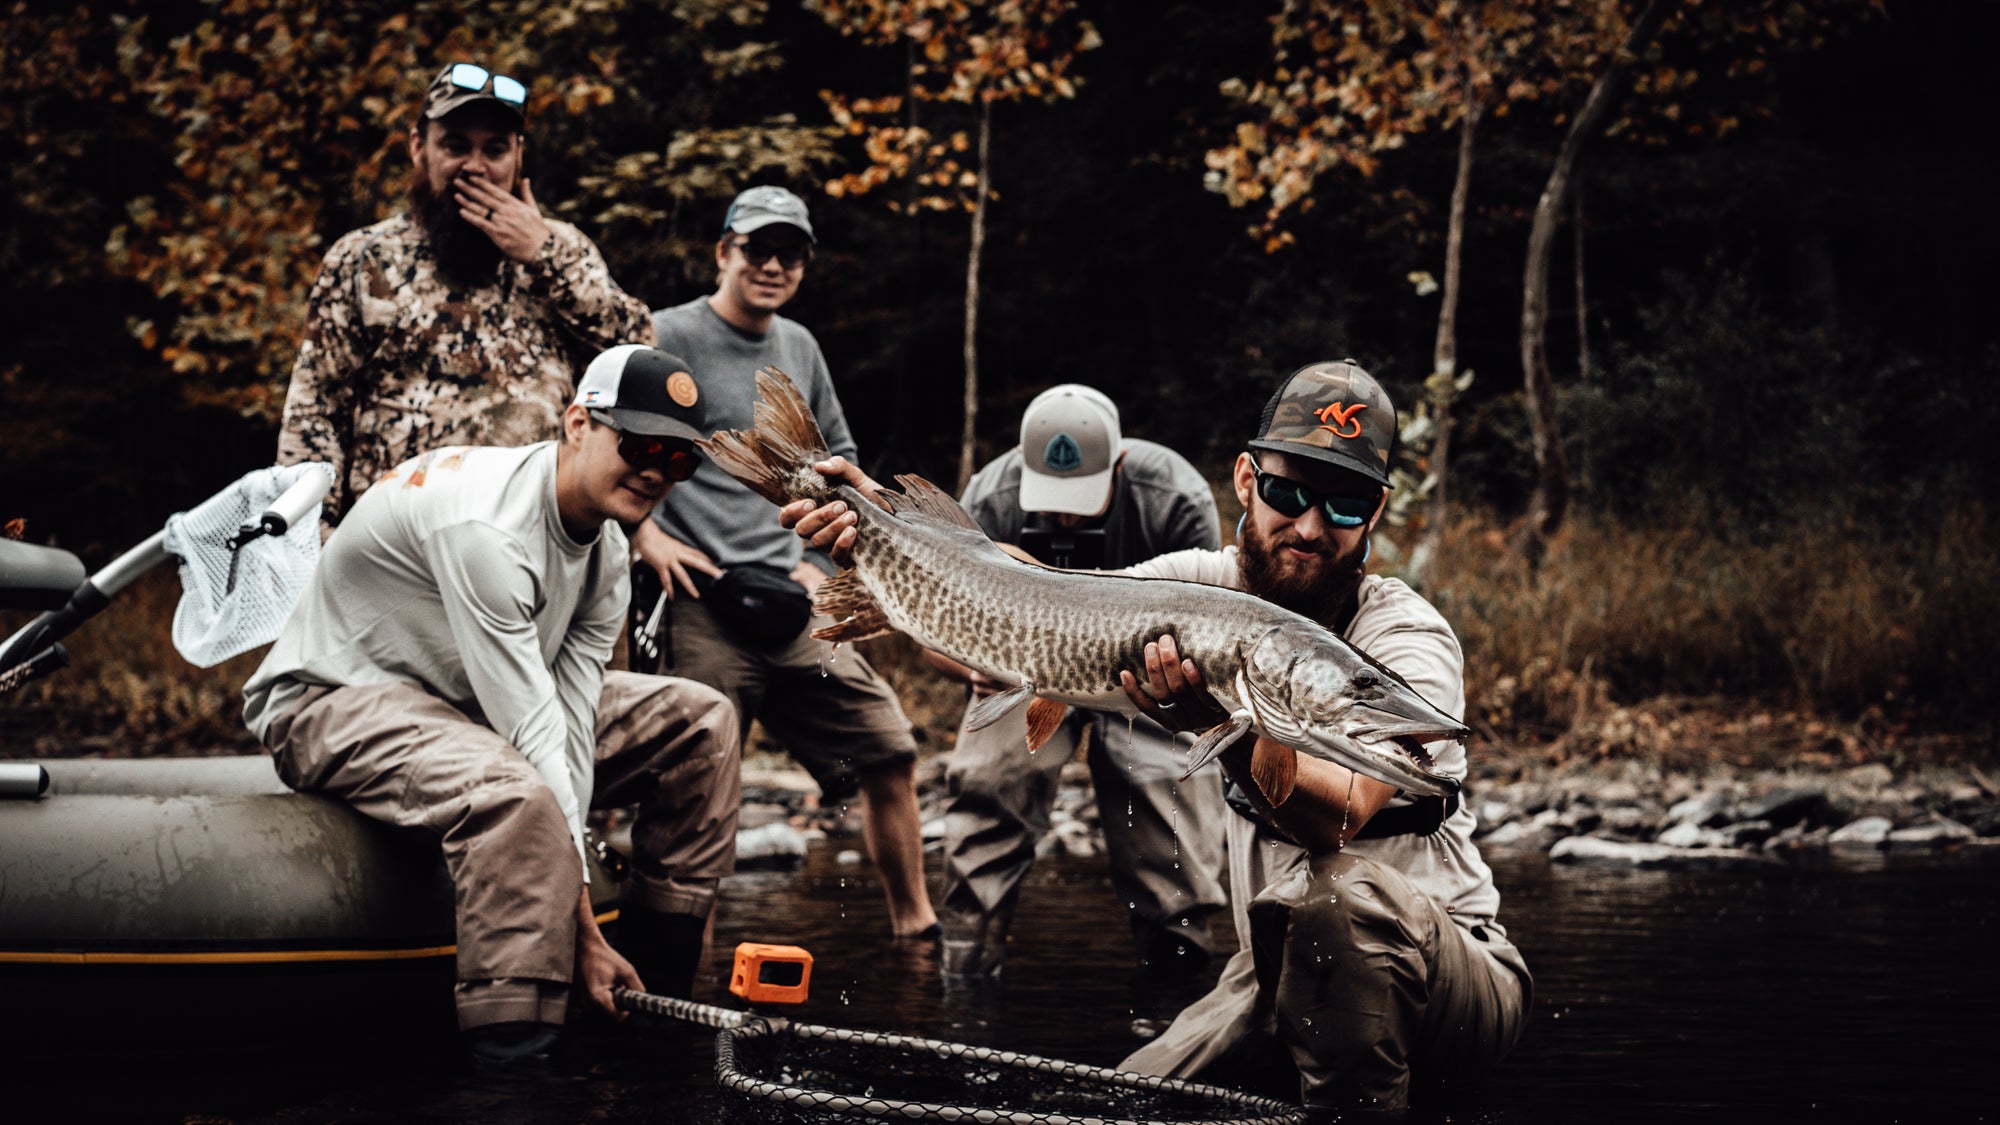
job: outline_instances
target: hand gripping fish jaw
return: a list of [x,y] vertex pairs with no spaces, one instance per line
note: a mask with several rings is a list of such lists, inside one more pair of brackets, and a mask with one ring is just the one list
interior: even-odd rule
[[1438,774],[1423,742],[1466,737],[1470,730],[1435,707],[1397,674],[1352,647],[1329,645],[1308,629],[1286,623],[1266,632],[1251,648],[1236,677],[1234,693],[1240,704],[1229,721],[1205,733],[1190,754],[1190,775],[1253,728],[1280,744],[1395,786],[1417,796],[1444,796],[1461,788],[1458,779]]

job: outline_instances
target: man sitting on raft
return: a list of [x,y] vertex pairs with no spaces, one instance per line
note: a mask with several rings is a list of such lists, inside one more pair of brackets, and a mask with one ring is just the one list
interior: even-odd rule
[[[555,440],[518,448],[446,447],[415,456],[368,490],[346,515],[285,630],[246,687],[245,722],[274,755],[278,775],[292,788],[339,798],[372,818],[437,833],[456,892],[458,1018],[476,1067],[505,1069],[542,1062],[558,1038],[574,979],[597,1006],[616,1017],[615,986],[688,996],[720,879],[732,870],[741,780],[736,715],[720,693],[689,681],[604,670],[624,621],[631,565],[624,531],[694,469],[707,420],[703,390],[680,359],[648,346],[620,345],[600,354],[587,368]],[[640,805],[620,927],[623,956],[606,942],[593,915],[583,855],[583,812],[593,805]]]

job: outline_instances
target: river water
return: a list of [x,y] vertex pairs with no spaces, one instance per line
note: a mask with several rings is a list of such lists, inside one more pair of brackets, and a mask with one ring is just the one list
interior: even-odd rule
[[[1443,1120],[1519,1123],[1995,1121],[1993,1016],[2000,987],[2000,847],[1943,857],[1842,859],[1754,874],[1573,869],[1537,857],[1495,860],[1506,923],[1537,978],[1528,1037],[1493,1087]],[[745,940],[803,945],[815,954],[811,997],[792,1017],[842,1027],[890,1030],[1110,1065],[1137,1044],[1133,1024],[1176,1002],[1133,981],[1129,938],[1100,861],[1043,861],[1024,890],[1004,986],[947,993],[924,950],[885,951],[883,906],[871,870],[839,842],[817,845],[798,872],[741,874],[727,883],[704,999],[725,998],[728,952]],[[713,1122],[723,1120],[708,1032],[677,1038],[604,1027],[583,1033],[563,1080],[527,1089],[482,1087],[454,1074],[448,1054],[396,1044],[394,1035],[306,1047],[288,1037],[202,1054],[171,1043],[148,1057],[88,1060],[77,1074],[34,1083],[14,1068],[5,1119],[325,1124],[406,1122]]]

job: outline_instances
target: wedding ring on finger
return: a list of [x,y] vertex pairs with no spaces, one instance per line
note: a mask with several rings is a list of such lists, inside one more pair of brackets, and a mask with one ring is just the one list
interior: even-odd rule
[[1177,704],[1170,701],[1157,702],[1157,707],[1161,710],[1170,710],[1175,708]]

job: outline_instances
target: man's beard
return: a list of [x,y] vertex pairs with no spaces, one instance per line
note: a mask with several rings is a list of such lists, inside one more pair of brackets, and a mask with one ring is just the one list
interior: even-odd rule
[[1239,566],[1245,590],[1266,600],[1307,617],[1332,629],[1337,626],[1365,573],[1366,538],[1338,557],[1322,554],[1305,560],[1280,553],[1287,547],[1309,548],[1300,539],[1287,533],[1281,533],[1267,541],[1253,519],[1245,522],[1239,545]]
[[503,254],[487,234],[462,217],[459,206],[449,193],[440,196],[431,189],[426,170],[419,165],[408,194],[412,212],[424,232],[435,259],[438,273],[454,288],[477,288],[494,282]]

